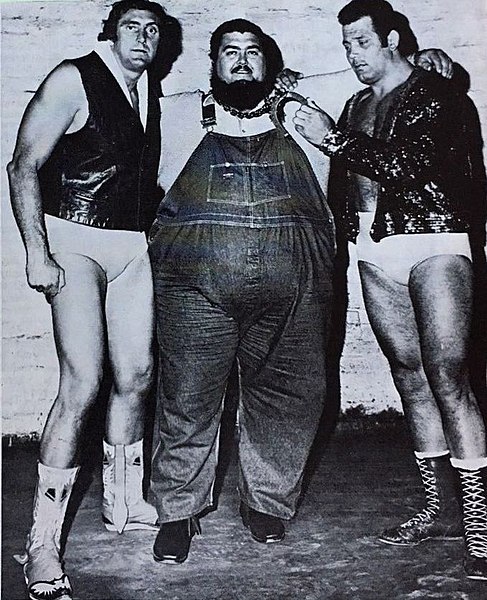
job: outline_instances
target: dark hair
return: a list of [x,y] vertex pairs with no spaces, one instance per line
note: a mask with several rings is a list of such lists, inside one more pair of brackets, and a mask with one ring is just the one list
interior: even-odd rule
[[130,10],[145,10],[153,13],[157,19],[160,30],[160,38],[157,50],[156,55],[148,70],[160,81],[169,73],[174,63],[182,51],[182,29],[179,21],[175,18],[167,14],[164,8],[159,3],[148,0],[121,0],[113,4],[107,19],[103,21],[102,31],[98,36],[98,41],[102,41],[109,40],[116,41],[117,37],[117,26],[122,16]]
[[416,37],[411,28],[409,21],[405,15],[394,10],[390,3],[385,0],[353,0],[343,8],[342,8],[338,15],[338,20],[342,26],[350,24],[368,15],[372,21],[374,29],[381,41],[383,47],[387,47],[387,37],[392,30],[398,31],[399,38],[398,50],[401,56],[407,56],[411,55],[417,51],[419,47]]
[[283,69],[284,65],[281,52],[276,42],[268,35],[264,33],[260,27],[251,22],[244,19],[236,19],[225,22],[218,27],[213,33],[210,40],[210,51],[209,55],[213,64],[216,62],[222,37],[226,33],[238,32],[243,33],[252,33],[259,39],[266,62],[266,78],[274,82],[278,73]]

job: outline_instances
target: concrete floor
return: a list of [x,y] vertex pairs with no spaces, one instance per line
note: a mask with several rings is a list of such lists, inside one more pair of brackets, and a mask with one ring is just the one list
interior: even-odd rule
[[[375,532],[411,514],[421,503],[419,480],[407,440],[401,429],[383,427],[379,430],[343,431],[334,435],[322,455],[309,482],[297,517],[288,524],[286,538],[282,543],[266,546],[253,542],[238,516],[235,454],[231,444],[226,444],[224,455],[230,463],[221,489],[218,509],[202,519],[202,535],[194,539],[188,561],[179,567],[154,563],[151,553],[155,533],[131,532],[119,536],[105,531],[100,518],[101,486],[98,457],[86,468],[79,487],[89,487],[80,500],[66,545],[65,562],[78,600],[343,600],[400,600],[405,599],[478,600],[487,598],[487,583],[468,581],[461,568],[463,542],[426,543],[418,547],[405,549],[382,545],[374,539]],[[29,523],[37,448],[31,445],[6,448],[3,455],[3,551],[2,556],[3,600],[18,600],[26,598],[21,568],[11,557],[22,548]]]

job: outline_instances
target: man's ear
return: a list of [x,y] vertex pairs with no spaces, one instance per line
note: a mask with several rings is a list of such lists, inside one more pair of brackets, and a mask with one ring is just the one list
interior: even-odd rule
[[390,51],[394,51],[397,50],[399,44],[400,38],[400,37],[399,33],[395,30],[391,30],[391,31],[388,35],[387,40],[387,44]]

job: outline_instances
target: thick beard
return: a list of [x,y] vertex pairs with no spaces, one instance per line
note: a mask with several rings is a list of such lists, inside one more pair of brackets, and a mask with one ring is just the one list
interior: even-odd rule
[[254,80],[250,81],[244,80],[238,81],[228,84],[220,79],[214,72],[211,77],[211,85],[214,98],[218,103],[232,107],[238,110],[250,110],[256,107],[265,97],[269,95],[273,88],[269,81],[259,82]]

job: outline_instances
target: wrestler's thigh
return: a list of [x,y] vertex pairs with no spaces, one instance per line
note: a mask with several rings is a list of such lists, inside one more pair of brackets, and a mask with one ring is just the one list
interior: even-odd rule
[[103,361],[105,332],[104,313],[104,305],[106,289],[106,280],[105,273],[98,264],[87,256],[64,252],[53,254],[53,257],[65,271],[65,285],[52,300],[51,304],[53,319],[54,336],[61,367],[61,375],[83,373],[83,377],[87,379],[91,373],[97,377]]
[[471,327],[473,296],[473,273],[471,261],[462,255],[441,255],[426,259],[414,268],[410,274],[409,287],[415,311],[424,356],[455,355],[459,360],[467,356]]
[[109,283],[107,292],[106,307],[106,315],[109,353],[110,361],[115,373],[119,372],[125,375],[129,375],[133,369],[144,371],[152,362],[152,344],[154,324],[154,309],[152,275],[148,253],[144,254],[132,261],[120,276]]
[[390,277],[381,269],[370,263],[363,261],[359,261],[358,265],[366,311],[373,331],[384,354],[390,361],[397,362],[414,368],[421,364],[421,357],[418,333],[413,307],[407,286],[400,284]]

